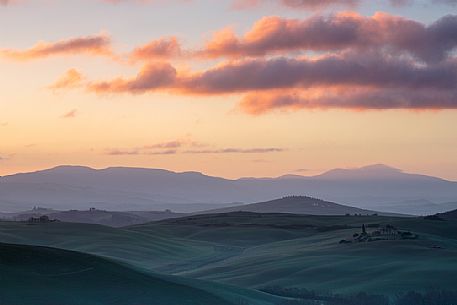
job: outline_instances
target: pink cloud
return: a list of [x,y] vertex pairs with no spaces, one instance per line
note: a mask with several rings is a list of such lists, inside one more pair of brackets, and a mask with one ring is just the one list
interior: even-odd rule
[[154,40],[145,45],[141,46],[137,48],[132,52],[130,56],[132,60],[145,60],[166,59],[181,56],[182,52],[181,47],[176,37],[166,37]]
[[74,38],[53,42],[41,42],[30,48],[25,50],[5,49],[0,49],[0,56],[17,60],[29,60],[43,58],[51,56],[78,55],[84,54],[84,55],[107,56],[112,56],[111,45],[111,39],[105,35],[98,35],[94,36],[90,36]]
[[355,13],[342,13],[326,17],[322,16],[314,16],[303,20],[278,17],[265,17],[258,21],[243,37],[239,38],[229,29],[225,29],[215,34],[212,40],[208,42],[205,49],[201,51],[201,56],[216,57],[227,56],[232,57],[255,56],[261,56],[278,53],[282,54],[294,51],[326,51],[331,52],[351,49],[355,50],[380,49],[390,53],[403,53],[412,55],[424,60],[440,60],[444,58],[457,47],[457,40],[455,36],[457,29],[457,16],[450,15],[442,18],[428,26],[419,22],[383,13],[378,13],[371,17],[365,17]]
[[457,90],[453,89],[443,91],[435,90],[381,89],[356,89],[341,91],[333,90],[327,90],[316,93],[310,93],[306,91],[295,91],[252,93],[245,96],[239,104],[239,108],[244,112],[253,115],[259,115],[275,111],[294,111],[304,109],[334,109],[363,110],[377,110],[400,109],[420,110],[425,109],[457,109]]
[[[370,0],[234,0],[232,6],[236,9],[241,9],[254,8],[264,4],[269,4],[271,3],[276,4],[293,9],[299,9],[312,10],[323,9],[336,6],[353,8],[364,3],[370,3]],[[404,6],[409,5],[415,3],[421,3],[417,0],[385,0],[385,2],[389,3],[394,6]],[[457,4],[457,0],[430,0],[428,1],[434,4],[440,4],[455,5]]]
[[[349,52],[336,55],[329,55],[311,59],[278,58],[249,60],[230,62],[202,72],[180,74],[170,64],[148,65],[135,77],[128,79],[119,78],[111,81],[92,82],[88,89],[100,93],[129,93],[138,94],[165,90],[179,94],[231,94],[244,92],[248,94],[241,102],[240,106],[243,111],[253,114],[261,114],[273,109],[292,110],[306,108],[384,109],[457,109],[457,97],[454,86],[457,82],[457,60],[452,58],[442,62],[424,65],[407,58],[389,56],[375,52],[362,53]],[[320,92],[326,93],[310,96],[305,95],[311,91]],[[292,95],[288,94],[287,90],[297,92]],[[270,94],[281,90],[281,94]]]
[[172,86],[176,81],[177,73],[175,68],[169,64],[165,63],[156,63],[145,66],[143,69],[135,78],[131,79],[118,78],[111,81],[89,83],[88,89],[95,92],[102,93],[110,92],[115,93],[129,92],[130,93],[143,93],[147,91],[151,91],[166,88]]

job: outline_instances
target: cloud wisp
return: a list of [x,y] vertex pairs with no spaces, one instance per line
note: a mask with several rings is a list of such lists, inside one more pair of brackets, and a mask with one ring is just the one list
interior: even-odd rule
[[183,55],[180,43],[176,37],[164,37],[156,40],[151,41],[145,45],[135,48],[130,55],[130,59],[133,61],[140,61],[161,60],[179,57]]
[[286,150],[282,148],[270,147],[268,148],[230,148],[218,149],[196,150],[190,150],[184,151],[184,153],[189,154],[258,154],[273,153],[282,152]]
[[140,147],[125,149],[121,149],[117,148],[113,149],[107,149],[105,153],[112,156],[133,155],[163,155],[186,154],[258,154],[277,153],[285,151],[285,149],[273,147],[261,148],[258,147],[254,148],[203,148],[209,146],[204,144],[187,140],[175,140],[167,142],[157,143]]
[[49,86],[50,89],[59,90],[57,89],[62,89],[75,88],[81,86],[83,82],[84,78],[82,74],[78,71],[75,69],[70,69],[63,75],[53,84]]
[[73,109],[69,111],[63,115],[62,114],[62,118],[67,119],[72,119],[76,117],[78,113],[78,110],[77,109]]
[[40,42],[28,49],[23,50],[11,49],[0,49],[0,56],[3,57],[16,60],[31,60],[44,58],[52,56],[84,55],[103,56],[113,56],[113,53],[111,49],[111,38],[106,35],[97,35],[93,36],[89,36],[73,38],[52,42]]

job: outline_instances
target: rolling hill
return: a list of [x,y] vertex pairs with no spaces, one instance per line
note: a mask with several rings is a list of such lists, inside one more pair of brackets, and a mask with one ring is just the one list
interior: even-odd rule
[[[382,165],[376,165],[353,169],[338,169],[316,176],[284,176],[276,178],[246,178],[234,180],[213,177],[194,172],[178,173],[164,170],[137,168],[110,168],[98,170],[79,166],[63,166],[41,171],[0,177],[0,212],[14,212],[30,209],[35,205],[59,210],[96,208],[113,211],[152,210],[161,210],[170,209],[176,212],[194,212],[220,208],[245,203],[260,202],[291,195],[301,195],[314,197],[366,209],[388,211],[389,207],[383,208],[385,202],[403,202],[411,200],[427,200],[434,203],[447,202],[455,202],[457,198],[457,183],[434,177],[405,173],[400,170]],[[402,212],[415,213],[416,208],[413,204]]]
[[457,209],[455,210],[454,210],[444,213],[437,214],[438,217],[442,219],[453,221],[457,221]]
[[255,304],[273,304],[275,298],[256,292],[228,287],[218,286],[202,282],[191,285],[188,280],[153,274],[139,271],[118,263],[98,257],[81,253],[51,248],[5,244],[0,244],[0,296],[2,304],[40,305],[59,304],[74,305],[101,304],[105,305],[114,304],[132,305],[145,304],[170,305],[211,305],[218,304],[223,305],[238,304],[243,300]]
[[195,240],[185,239],[164,234],[158,231],[153,234],[145,234],[141,232],[119,228],[114,228],[98,225],[71,223],[63,223],[31,224],[16,222],[0,222],[0,242],[52,247],[83,252],[120,260],[139,267],[151,270],[164,269],[179,262],[183,264],[192,265],[202,261],[223,259],[231,252],[223,247],[217,247],[211,243]]
[[[174,237],[212,242],[234,247],[240,247],[244,250],[225,259],[174,273],[180,275],[259,289],[266,287],[280,287],[306,289],[321,292],[331,291],[334,293],[353,294],[361,291],[392,296],[412,290],[427,291],[438,287],[445,290],[454,290],[453,278],[457,277],[457,221],[436,221],[419,218],[411,218],[376,216],[314,216],[283,214],[262,214],[247,212],[235,212],[223,214],[196,215],[135,226],[130,229],[147,235],[159,231]],[[360,234],[362,223],[367,226],[368,232],[372,232],[383,226],[390,225],[400,230],[413,232],[419,237],[409,240],[385,240],[341,245],[340,240],[350,238],[356,233]]]
[[[245,289],[261,289],[272,286],[277,287],[306,289],[324,292],[351,294],[362,291],[370,293],[393,295],[411,290],[427,291],[437,287],[450,290],[454,289],[453,279],[457,276],[457,222],[431,220],[424,218],[373,216],[318,216],[270,213],[233,212],[226,213],[195,215],[121,228],[113,228],[97,225],[61,223],[35,224],[0,222],[0,242],[49,246],[95,254],[131,265],[140,270],[187,278],[191,282],[196,279],[234,286]],[[385,240],[346,244],[339,241],[350,238],[356,233],[360,234],[363,223],[370,233],[388,225],[395,226],[398,230],[411,232],[418,237],[413,239]]]
[[[344,215],[348,214],[355,215],[353,214],[369,215],[376,214],[380,212],[357,208],[339,204],[305,196],[290,196],[265,202],[249,204],[206,211],[202,213],[211,213],[209,214],[235,212],[240,211],[244,212],[265,213],[287,213],[294,214],[317,215]],[[389,215],[389,213],[380,213],[381,215]]]
[[120,227],[138,224],[165,219],[184,216],[186,214],[178,213],[174,213],[170,211],[110,211],[93,209],[85,210],[79,210],[59,211],[41,208],[35,208],[32,210],[15,213],[6,213],[0,214],[0,217],[5,220],[26,221],[32,217],[36,218],[45,215],[51,219],[63,222],[76,223],[99,224],[114,227]]

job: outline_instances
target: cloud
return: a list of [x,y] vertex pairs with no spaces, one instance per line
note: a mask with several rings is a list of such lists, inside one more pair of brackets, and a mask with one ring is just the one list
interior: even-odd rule
[[[183,95],[243,95],[237,107],[246,113],[257,115],[275,111],[294,111],[302,109],[325,109],[332,108],[358,110],[373,109],[456,109],[457,59],[455,52],[457,45],[457,16],[451,15],[441,18],[429,25],[401,17],[380,13],[367,17],[354,13],[343,13],[326,16],[315,16],[303,19],[289,19],[278,17],[267,17],[260,20],[243,37],[237,37],[231,29],[218,34],[196,56],[211,57],[230,57],[216,65],[199,71],[179,70],[166,60],[196,52],[184,52],[175,37],[160,38],[135,49],[130,55],[130,59],[145,61],[144,65],[136,75],[115,77],[107,80],[87,80],[77,71],[72,69],[54,83],[51,88],[72,88],[81,86],[90,92],[101,94],[142,94],[160,92]],[[190,145],[179,140],[132,149],[119,149],[112,154],[137,154],[174,152],[201,153],[250,153],[235,148],[209,149],[183,148]]]
[[266,60],[251,60],[229,63],[189,77],[178,78],[176,86],[187,92],[193,93],[212,94],[228,93],[287,88],[306,88],[319,87],[350,86],[406,88],[454,88],[457,81],[457,72],[455,60],[440,64],[428,66],[418,65],[412,61],[399,58],[383,56],[382,54],[372,53],[364,55],[355,53],[350,53],[343,55],[334,55],[322,57],[318,59],[297,59],[281,58]]
[[181,46],[176,37],[164,37],[150,42],[144,45],[137,48],[131,53],[130,57],[133,61],[144,60],[153,60],[162,59],[160,60],[181,56],[182,54]]
[[62,114],[62,118],[69,119],[75,118],[77,115],[77,111],[78,113],[77,109],[74,109],[68,112],[63,115]]
[[322,56],[315,58],[289,58],[255,59],[229,62],[201,72],[180,74],[169,64],[148,65],[135,77],[128,79],[119,78],[111,81],[92,82],[88,89],[100,93],[127,93],[138,94],[166,90],[172,93],[183,94],[224,94],[247,93],[240,103],[240,109],[251,114],[260,114],[273,110],[293,110],[305,108],[383,109],[456,109],[457,99],[455,92],[457,80],[457,59],[451,58],[441,62],[426,64],[417,62],[409,58],[392,56],[376,52],[361,53],[357,52],[345,52],[339,54]]
[[19,2],[16,0],[0,0],[0,6],[5,6],[13,4]]
[[192,154],[260,154],[267,153],[282,152],[285,150],[281,148],[246,148],[248,149],[242,148],[227,148],[223,149],[219,149],[199,150],[188,150],[183,153]]
[[352,7],[360,3],[362,1],[358,0],[280,0],[281,4],[293,8],[294,8],[317,9],[335,5]]
[[404,109],[416,110],[427,109],[457,109],[457,89],[452,89],[443,91],[437,90],[424,90],[392,89],[388,90],[370,89],[354,89],[345,91],[337,90],[330,93],[328,89],[320,92],[299,92],[301,91],[272,93],[249,94],[243,98],[239,105],[240,109],[245,112],[252,115],[259,115],[274,111],[294,111],[302,109],[330,109],[369,110]]
[[177,0],[173,1],[167,0],[96,0],[99,1],[112,4],[129,3],[137,3],[144,4],[148,3],[159,4],[169,4],[170,2],[185,3],[189,3],[193,1],[191,0]]
[[107,156],[108,155],[114,156],[133,155],[141,155],[139,154],[148,155],[170,155],[175,154],[178,152],[177,151],[173,149],[158,151],[143,151],[139,149],[122,150],[118,149],[110,149],[106,151]]
[[134,149],[130,150],[112,149],[107,149],[106,152],[107,155],[115,156],[132,155],[137,155],[141,153],[138,150]]
[[278,148],[207,148],[209,145],[194,141],[188,136],[182,139],[170,141],[156,143],[139,147],[119,149],[120,148],[108,149],[106,150],[106,154],[115,156],[124,155],[168,155],[181,153],[186,154],[233,154],[237,153],[242,154],[258,154],[278,152],[284,151],[284,149]]
[[52,56],[79,55],[112,56],[111,45],[111,39],[106,35],[96,35],[94,36],[88,36],[68,39],[55,42],[41,42],[30,48],[25,50],[5,49],[0,49],[0,56],[16,60],[30,60],[43,58]]
[[232,6],[233,8],[238,9],[243,9],[254,8],[264,4],[274,3],[279,4],[286,7],[302,9],[313,10],[325,8],[331,6],[338,6],[353,7],[360,4],[361,0],[234,0]]
[[149,91],[171,87],[176,83],[177,73],[176,69],[168,63],[153,63],[145,66],[135,78],[131,79],[118,78],[110,81],[100,82],[93,82],[88,85],[88,90],[100,93],[120,93],[124,92],[135,93],[143,93]]
[[188,139],[176,140],[156,143],[127,149],[121,149],[117,148],[113,149],[107,149],[105,154],[112,155],[163,155],[176,154],[178,149],[184,146],[188,146],[192,147],[196,145],[196,142],[191,141]]
[[303,20],[278,17],[265,17],[261,19],[241,38],[237,37],[231,29],[225,29],[215,34],[212,40],[208,42],[205,49],[201,52],[201,56],[214,57],[228,56],[233,57],[256,56],[296,51],[328,51],[380,49],[390,53],[406,53],[425,61],[442,60],[457,47],[457,15],[450,15],[442,18],[428,26],[419,22],[383,13],[377,13],[371,17],[365,17],[355,13],[341,13],[336,15],[324,16],[314,16]]
[[[233,8],[238,9],[244,9],[253,8],[257,7],[261,5],[273,3],[276,4],[293,9],[316,10],[323,9],[336,6],[353,8],[362,4],[367,3],[371,4],[372,0],[234,0],[232,6]],[[416,3],[422,3],[418,0],[386,0],[384,1],[394,6],[403,6],[410,5]],[[457,5],[457,0],[429,0],[430,3],[435,4]]]
[[181,153],[188,154],[257,154],[276,153],[285,151],[285,149],[279,148],[228,148],[218,149],[196,150],[186,150],[181,152],[176,149],[172,149],[152,151],[142,149],[138,148],[132,149],[110,149],[106,151],[107,155],[115,156],[132,155],[169,155]]
[[79,72],[75,69],[70,69],[63,75],[53,84],[48,88],[54,89],[58,89],[73,88],[79,87],[84,79],[84,78],[80,72]]
[[147,145],[142,148],[146,149],[150,149],[165,148],[179,148],[185,144],[184,142],[179,140],[174,140],[176,141],[171,141],[167,142],[159,143],[151,145]]
[[295,170],[294,171],[294,172],[301,173],[305,172],[309,172],[311,170],[307,168],[300,168]]

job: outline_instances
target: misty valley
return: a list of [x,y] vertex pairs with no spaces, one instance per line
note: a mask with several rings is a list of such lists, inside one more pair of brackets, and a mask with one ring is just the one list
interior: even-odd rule
[[[71,205],[78,208],[77,204],[58,200],[66,195],[49,189],[79,189],[80,202],[90,202],[85,196],[91,196],[97,188],[110,192],[129,193],[135,186],[121,187],[122,183],[143,179],[143,199],[147,197],[148,183],[151,191],[163,178],[163,172],[141,169],[119,169],[106,176],[105,172],[88,169],[60,168],[0,178],[0,188],[12,185],[21,190],[24,199],[29,189],[40,190],[33,201],[24,201],[20,204],[30,209],[22,211],[5,211],[1,214],[0,231],[0,304],[132,304],[165,304],[169,305],[192,304],[249,304],[378,305],[456,304],[455,280],[457,275],[457,210],[421,215],[423,207],[411,201],[407,208],[409,213],[388,212],[389,203],[382,211],[368,209],[380,203],[367,203],[357,207],[302,195],[287,196],[267,201],[250,203],[209,202],[183,203],[189,205],[189,210],[176,212],[172,210],[106,210],[94,207],[64,210]],[[331,183],[335,189],[351,180],[354,186],[361,178],[365,184],[420,184],[431,189],[440,180],[430,177],[420,177],[377,166],[340,173],[338,179],[320,180],[323,185]],[[229,192],[235,182],[238,191],[253,181],[222,181],[225,186],[214,189],[195,188],[195,184],[220,179],[193,174],[182,182],[182,174],[166,172],[167,179],[176,179],[172,184],[180,188],[179,192],[189,192],[188,199],[203,191],[214,197],[221,192]],[[269,182],[280,193],[291,187],[286,184],[308,183],[311,178],[283,177]],[[154,193],[161,198],[170,198],[171,188]],[[33,204],[51,201],[51,208]],[[362,197],[366,190],[354,191],[353,195]],[[393,193],[387,194],[400,202],[401,197]],[[443,195],[429,192],[430,197]]]

